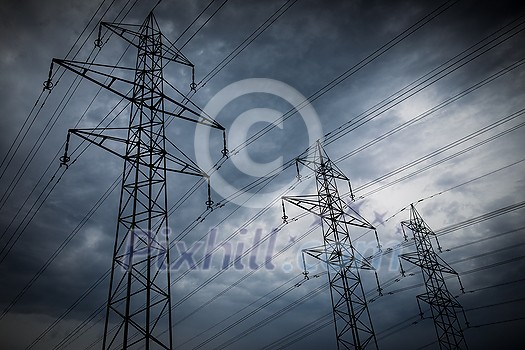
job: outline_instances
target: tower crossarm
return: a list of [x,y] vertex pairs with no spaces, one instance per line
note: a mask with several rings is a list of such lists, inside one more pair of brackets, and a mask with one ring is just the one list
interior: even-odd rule
[[[127,42],[137,48],[140,48],[139,38],[144,35],[140,30],[142,26],[134,24],[124,24],[108,22],[101,22],[100,26],[106,28],[119,36]],[[194,67],[190,60],[181,53],[163,34],[159,32],[163,40],[168,42],[171,45],[163,47],[163,52],[159,53],[159,56],[163,59],[179,63],[190,67]]]
[[[451,293],[447,291],[443,291],[439,294],[433,293],[423,293],[415,296],[420,300],[430,305],[441,307],[443,308],[450,307],[461,309],[464,309],[461,305]],[[445,297],[441,294],[441,293],[445,293]]]
[[350,248],[350,252],[346,251],[346,249],[339,251],[342,252],[338,254],[333,251],[335,250],[329,250],[324,247],[319,247],[315,248],[302,249],[302,253],[310,256],[316,259],[331,265],[335,267],[347,268],[348,267],[357,268],[367,270],[375,270],[371,263],[365,258],[360,255],[354,248]]
[[[123,76],[136,73],[136,68],[121,67],[77,61],[60,59],[54,58],[52,62],[57,64],[104,88],[126,100],[138,106],[146,108],[153,112],[162,113],[166,115],[204,125],[224,131],[226,129],[217,122],[200,111],[195,110],[163,93],[162,90],[155,89],[151,90],[149,94],[145,94],[139,98],[137,96],[133,96],[132,91],[136,86],[136,82]],[[158,101],[162,100],[164,104],[151,103],[153,99]]]
[[[148,150],[150,145],[145,143],[143,139],[136,138],[134,141],[129,141],[125,136],[118,136],[119,133],[128,132],[130,128],[93,128],[91,129],[70,129],[69,133],[75,135],[84,140],[96,145],[101,148],[127,161],[138,162],[137,164],[155,169],[157,171],[165,171],[180,173],[197,176],[208,177],[208,175],[202,170],[188,157],[167,139],[165,141],[168,146],[172,146],[170,150],[166,150],[159,145],[151,151]],[[150,163],[146,162],[143,157],[130,154],[126,152],[126,146],[131,146],[142,150],[143,153],[151,154],[157,160]],[[69,161],[68,150],[68,145],[66,145],[66,150],[63,158]],[[68,165],[66,160],[63,164]],[[166,162],[163,162],[164,158]]]
[[[323,167],[329,165],[329,171],[331,172],[331,176],[336,179],[347,181],[349,181],[348,177],[332,162],[323,162]],[[299,158],[295,160],[314,172],[321,167],[321,163],[317,160],[313,160],[306,158]],[[325,159],[329,159],[325,152]]]
[[458,274],[453,268],[434,252],[430,252],[433,256],[430,262],[421,260],[421,255],[417,252],[413,252],[409,253],[406,253],[399,256],[400,258],[406,261],[422,268],[430,268],[436,271],[439,271],[443,273],[447,273],[451,274],[458,275]]
[[324,220],[334,221],[335,220],[340,223],[345,223],[349,225],[375,230],[375,228],[365,219],[356,212],[352,210],[351,214],[343,209],[347,207],[344,202],[340,200],[338,201],[339,205],[324,205],[319,201],[319,195],[303,195],[301,196],[283,196],[282,200],[290,203],[300,208],[320,217]]

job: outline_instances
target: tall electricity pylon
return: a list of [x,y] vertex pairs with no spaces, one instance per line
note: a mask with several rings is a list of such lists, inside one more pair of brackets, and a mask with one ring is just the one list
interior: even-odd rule
[[[430,305],[431,312],[438,339],[440,349],[468,349],[457,315],[457,310],[462,310],[465,317],[463,308],[454,296],[449,292],[442,273],[449,273],[457,275],[462,291],[463,289],[458,273],[436,254],[433,248],[430,237],[436,235],[424,221],[413,205],[410,206],[410,220],[401,222],[402,229],[406,240],[407,238],[407,230],[412,232],[416,248],[416,252],[408,253],[400,255],[400,259],[407,261],[420,267],[423,275],[426,292],[417,296],[418,305],[422,317],[423,314],[419,302],[420,300]],[[401,264],[401,271],[404,276],[403,268]]]
[[[324,244],[320,247],[303,250],[304,253],[324,262],[327,266],[336,336],[337,349],[378,349],[377,342],[359,272],[360,269],[374,270],[373,266],[354,248],[349,231],[349,226],[355,226],[376,231],[374,227],[346,204],[339,194],[336,180],[345,180],[350,185],[350,181],[336,165],[331,161],[318,140],[313,159],[297,159],[297,161],[315,172],[317,190],[317,194],[298,196],[283,196],[283,220],[287,219],[284,209],[284,201],[291,203],[321,218]],[[353,200],[351,185],[350,192]]]
[[[61,160],[66,166],[70,158],[67,153],[71,133],[124,159],[117,230],[113,252],[112,266],[102,349],[172,349],[173,342],[172,331],[168,222],[166,173],[175,172],[208,178],[207,174],[200,169],[165,136],[165,118],[178,118],[225,131],[221,125],[168,96],[164,92],[163,69],[166,61],[173,61],[193,68],[193,64],[162,34],[154,16],[151,12],[141,25],[104,23],[100,26],[119,36],[137,49],[136,66],[132,68],[57,59],[52,61],[110,91],[130,102],[130,116],[128,128],[115,127],[87,129],[69,129],[65,153]],[[101,30],[95,43],[98,47],[102,45]],[[208,182],[208,207],[211,203]],[[52,85],[50,80],[45,84],[49,89]],[[125,78],[126,73],[133,77]]]

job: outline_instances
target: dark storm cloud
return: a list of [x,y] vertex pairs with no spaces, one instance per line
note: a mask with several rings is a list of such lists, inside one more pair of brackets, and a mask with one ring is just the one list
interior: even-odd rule
[[[438,6],[417,1],[299,1],[192,98],[202,108],[226,85],[247,78],[270,78],[285,82],[307,97]],[[460,1],[414,34],[313,102],[325,134],[346,122],[517,17],[524,7],[516,1]],[[99,4],[91,1],[3,1],[0,8],[2,19],[0,35],[0,126],[4,132],[0,155],[4,156],[41,90],[52,58],[65,56]],[[114,236],[119,192],[118,188],[80,231],[37,282],[1,322],[1,347],[23,349],[108,269]],[[485,126],[521,108],[524,100],[523,68],[519,68],[413,126],[339,163],[355,188]],[[88,212],[121,171],[122,161],[92,146],[68,170],[1,267],[0,305],[7,306]],[[275,270],[261,269],[198,313],[177,323],[250,271],[230,269],[174,310],[176,345],[219,322],[301,272],[297,262],[301,250],[322,238],[318,228],[275,261]],[[360,212],[371,220],[379,213],[389,217],[406,205],[521,159],[524,144],[523,131],[518,129],[504,137],[364,199]],[[523,34],[519,34],[435,84],[326,147],[334,160],[523,57]],[[523,164],[518,165],[420,203],[420,212],[434,230],[519,202],[523,199]],[[182,50],[195,65],[197,82],[284,3],[276,1],[231,1]],[[523,227],[522,209],[440,237],[444,259],[450,263],[481,254],[487,255],[452,265],[461,273],[521,256],[522,230],[460,248],[454,247]],[[75,125],[98,89],[85,81],[75,94],[1,213],[2,232],[65,140],[67,129]],[[226,207],[215,210],[183,240],[187,247],[206,238],[216,226],[221,240],[245,225],[248,233],[233,240],[233,248],[243,241],[249,247],[258,228],[266,235],[281,223],[281,208],[277,205],[251,224],[245,224],[258,210],[226,203]],[[264,346],[331,311],[327,290],[231,346],[232,350]],[[287,161],[309,146],[300,112],[247,148],[251,159],[266,163],[281,156]],[[418,312],[415,296],[425,290],[420,287],[378,298],[373,274],[362,273],[366,290],[372,290],[370,308],[378,334]],[[0,183],[2,194],[59,103],[74,76],[67,73],[50,95],[28,137]],[[155,13],[165,35],[174,41],[208,2],[162,1]],[[219,345],[326,282],[326,275],[306,282],[207,345]],[[523,278],[523,259],[461,277],[467,291]],[[381,349],[416,348],[436,339],[431,320],[426,319],[378,341]],[[106,280],[40,345],[50,349],[107,298]],[[516,342],[520,322],[468,330],[464,334],[473,349]],[[217,118],[227,129],[244,109],[264,107],[286,112],[291,105],[263,96],[234,100]],[[459,297],[466,309],[518,298],[521,284],[515,284],[468,293]],[[205,211],[206,190],[202,187],[170,217],[170,226],[177,235]],[[523,316],[518,303],[515,308],[502,306],[468,311],[469,321],[476,325]],[[119,100],[104,91],[88,110],[80,126],[89,128],[97,124]],[[194,155],[193,124],[179,121],[171,124],[168,133],[187,154]],[[277,235],[275,252],[311,228],[313,215],[285,226]],[[194,270],[174,286],[174,303],[217,272]],[[331,325],[291,346],[298,349],[336,347]],[[402,240],[396,229],[409,214],[405,211],[377,227],[385,249]],[[238,188],[256,179],[242,174],[230,160],[216,173]],[[168,180],[172,205],[198,179],[174,174]],[[126,46],[113,36],[97,58],[97,62],[114,64]],[[192,71],[170,64],[165,76],[186,93]],[[399,278],[396,252],[381,260],[380,281]],[[139,2],[124,22],[140,23],[156,2]],[[290,168],[261,191],[276,190],[293,179],[296,171]],[[396,281],[385,292],[421,283],[420,272]],[[193,347],[248,312],[251,308],[187,345]],[[102,333],[100,323],[75,348],[91,343]],[[214,160],[219,160],[222,134],[210,132],[218,146],[210,150]],[[304,182],[289,194],[314,193],[313,182]],[[77,58],[84,61],[92,50],[93,34]],[[103,20],[113,20],[125,2],[119,0]],[[134,66],[134,55],[130,50],[120,65]],[[363,247],[376,244],[370,233],[363,238]],[[459,294],[458,282],[449,278],[451,293]],[[420,165],[424,166],[462,148],[458,147]],[[520,119],[490,132],[490,136],[524,120]],[[267,124],[259,122],[250,129],[251,135]],[[409,173],[413,168],[380,183],[384,184]],[[52,176],[48,172],[32,198]],[[255,303],[253,309],[273,297],[276,292]],[[283,268],[291,262],[295,263],[292,273]],[[193,32],[189,31],[177,45],[182,45]],[[214,201],[224,200],[213,190]],[[118,122],[126,123],[127,110]],[[289,208],[292,217],[301,211]],[[79,144],[79,139],[72,139],[72,148]],[[215,257],[219,266],[224,255]],[[50,171],[59,167],[56,160]],[[206,15],[196,25],[204,24]],[[375,186],[356,194],[362,195]]]

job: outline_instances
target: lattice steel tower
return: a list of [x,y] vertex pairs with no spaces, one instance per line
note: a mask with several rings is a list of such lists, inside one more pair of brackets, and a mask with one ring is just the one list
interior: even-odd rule
[[[431,243],[431,237],[436,235],[424,221],[413,205],[410,206],[410,220],[401,222],[402,229],[406,240],[407,238],[407,230],[412,232],[416,248],[416,252],[408,253],[400,255],[400,259],[410,262],[420,267],[423,275],[426,292],[417,296],[418,305],[422,316],[423,314],[420,307],[419,300],[429,304],[437,335],[440,349],[468,349],[463,334],[457,314],[457,310],[461,310],[465,316],[463,308],[454,296],[449,292],[444,278],[443,273],[449,273],[457,275],[462,291],[463,289],[458,273],[436,254]],[[401,264],[401,271],[404,276],[403,268]]]
[[[304,250],[303,252],[324,262],[327,266],[336,336],[337,349],[378,349],[377,342],[360,276],[359,269],[374,270],[373,266],[354,248],[349,231],[349,226],[353,226],[375,230],[373,226],[356,212],[349,208],[339,194],[336,180],[345,180],[350,185],[350,181],[329,158],[318,140],[313,159],[298,159],[297,161],[315,172],[317,190],[317,194],[309,195],[283,197],[283,220],[287,219],[284,209],[284,200],[320,217],[322,222],[323,238],[324,242],[323,246]],[[350,192],[353,200],[352,191],[350,186]]]
[[[137,49],[136,66],[132,68],[56,59],[52,61],[114,93],[130,102],[129,126],[88,129],[69,129],[65,155],[60,159],[64,165],[69,161],[68,151],[69,137],[74,134],[122,158],[124,162],[117,229],[114,247],[103,343],[103,349],[172,349],[172,330],[168,223],[167,172],[176,172],[209,178],[180,149],[166,137],[165,128],[166,118],[174,117],[224,130],[218,123],[168,96],[164,92],[165,82],[162,69],[169,60],[193,68],[193,64],[162,34],[154,16],[151,12],[141,25],[102,23],[95,45],[102,46],[101,28],[105,29],[119,36]],[[45,87],[53,87],[50,79]],[[208,196],[208,207],[212,203]]]

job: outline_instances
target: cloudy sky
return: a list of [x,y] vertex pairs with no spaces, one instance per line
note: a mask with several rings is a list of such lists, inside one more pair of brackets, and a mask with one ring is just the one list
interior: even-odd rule
[[[425,319],[421,320],[415,296],[424,292],[420,270],[412,267],[404,278],[399,272],[398,255],[416,250],[413,244],[403,242],[399,222],[409,219],[408,204],[417,202],[418,211],[437,234],[444,258],[459,274],[466,293],[462,294],[456,277],[447,278],[448,288],[463,306],[471,327],[463,331],[470,349],[505,347],[521,343],[524,324],[524,167],[525,49],[525,9],[516,1],[453,1],[447,2],[395,1],[215,1],[197,18],[210,2],[163,0],[154,11],[163,32],[195,66],[196,93],[190,99],[226,128],[231,158],[221,160],[222,136],[219,130],[203,128],[184,120],[170,120],[166,136],[211,175],[214,211],[206,210],[206,187],[194,176],[175,174],[168,179],[174,267],[172,273],[173,331],[176,348],[266,348],[315,349],[336,347],[329,291],[324,267],[309,259],[310,279],[303,282],[301,249],[321,245],[322,231],[317,218],[287,204],[288,224],[282,224],[281,195],[315,194],[311,171],[301,168],[302,182],[297,182],[294,160],[320,137],[329,156],[350,179],[357,201],[349,202],[347,183],[340,183],[341,198],[376,227],[384,254],[374,261],[384,296],[378,296],[373,272],[361,272],[380,349],[438,348],[430,310],[422,304]],[[100,21],[140,24],[158,1],[1,1],[0,80],[1,99],[0,178],[0,348],[5,349],[70,349],[99,348],[104,318],[98,310],[106,301],[108,282],[103,276],[110,266],[120,191],[112,186],[121,173],[122,160],[94,146],[71,153],[73,162],[67,170],[58,163],[69,127],[124,126],[130,113],[119,97],[54,65],[54,90],[41,92],[53,57],[132,67],[137,53],[116,35],[105,34],[105,46],[93,49]],[[192,73],[188,67],[169,62],[164,71],[165,79],[183,94],[189,93]],[[365,257],[377,253],[373,232],[351,227],[351,238]],[[218,250],[207,269],[201,259],[212,239],[226,246]],[[234,266],[223,267],[228,246],[234,255],[248,254]],[[165,87],[170,98],[183,99],[172,87]],[[216,170],[208,169],[205,159],[222,165]],[[76,149],[82,142],[73,136],[69,147]],[[193,254],[191,259],[179,259],[184,250]],[[265,266],[266,254],[274,256]]]

